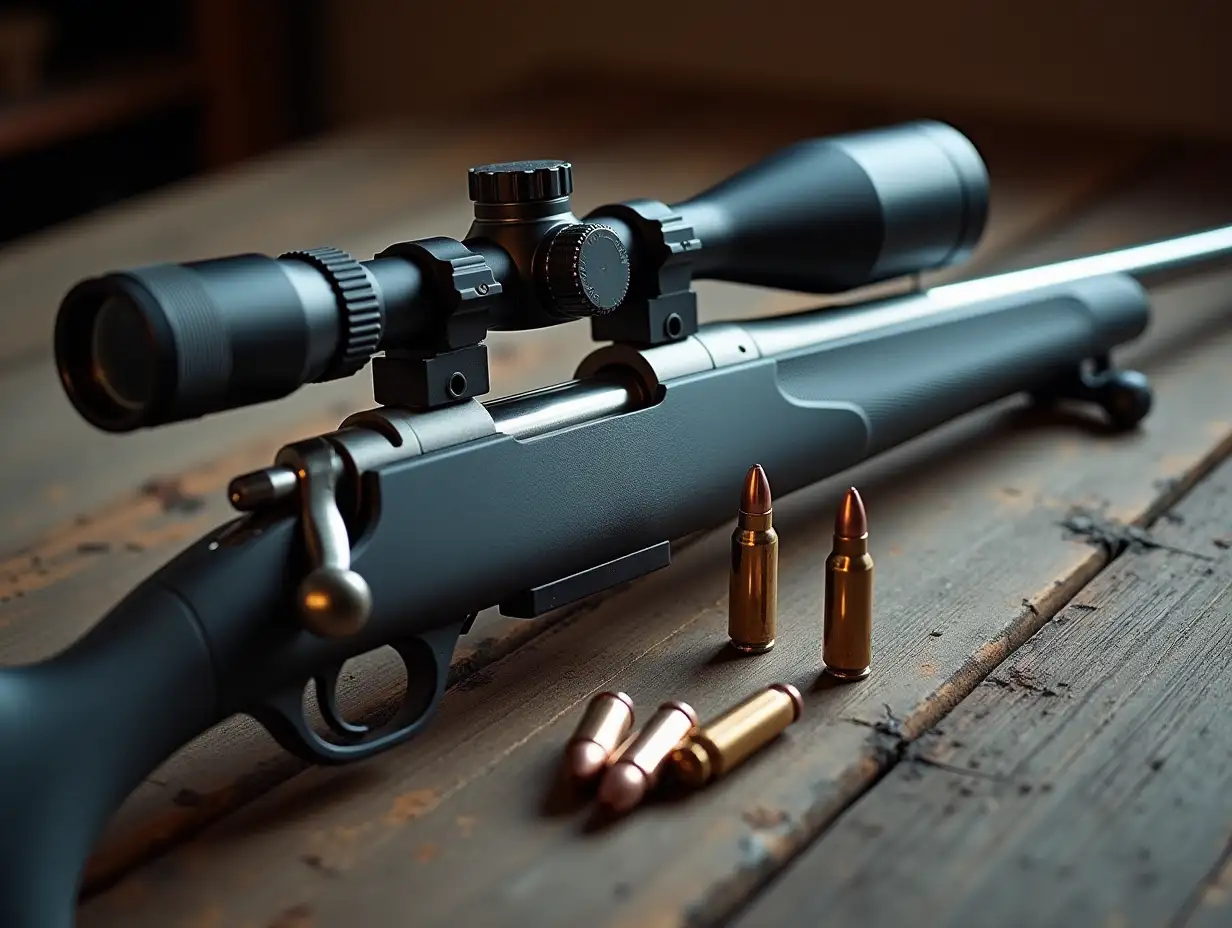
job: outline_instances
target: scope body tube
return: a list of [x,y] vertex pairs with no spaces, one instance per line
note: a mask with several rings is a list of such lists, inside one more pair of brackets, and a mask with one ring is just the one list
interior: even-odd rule
[[797,142],[673,208],[694,230],[702,246],[693,259],[693,276],[806,292],[835,293],[878,281],[959,263],[969,257],[981,237],[987,217],[989,190],[987,170],[977,150],[965,136],[944,123],[922,120],[891,127]]

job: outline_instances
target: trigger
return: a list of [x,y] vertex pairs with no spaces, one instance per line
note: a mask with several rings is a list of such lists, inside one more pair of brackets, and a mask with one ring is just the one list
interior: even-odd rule
[[339,679],[340,667],[332,667],[313,678],[318,706],[325,721],[332,731],[341,736],[348,737],[357,737],[369,732],[369,726],[353,724],[344,719],[337,704],[337,686]]

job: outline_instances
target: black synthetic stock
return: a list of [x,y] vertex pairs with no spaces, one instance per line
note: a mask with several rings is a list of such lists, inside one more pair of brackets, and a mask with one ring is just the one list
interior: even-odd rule
[[[914,320],[861,335],[832,339],[819,349],[805,349],[778,358],[778,377],[783,392],[800,403],[849,402],[867,418],[870,434],[865,456],[877,454],[986,404],[1020,392],[1043,391],[1073,375],[1083,362],[1105,356],[1114,347],[1142,335],[1149,320],[1149,297],[1138,283],[1128,276],[1107,276],[1011,296],[954,310],[940,318]],[[765,330],[786,320],[782,317],[764,321]],[[755,334],[763,323],[752,323],[746,327]]]
[[109,816],[142,780],[183,744],[221,719],[215,700],[213,667],[202,633],[181,599],[149,580],[77,643],[45,664],[0,671],[0,924],[8,928],[67,928],[72,925],[78,886],[86,858]]

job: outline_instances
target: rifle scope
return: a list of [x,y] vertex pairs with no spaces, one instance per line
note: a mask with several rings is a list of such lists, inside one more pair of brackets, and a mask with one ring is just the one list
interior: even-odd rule
[[471,168],[469,179],[475,219],[465,239],[429,238],[398,244],[362,263],[333,247],[269,256],[251,254],[113,272],[77,283],[62,301],[55,327],[55,353],[62,383],[77,412],[99,429],[120,433],[281,398],[305,384],[349,376],[384,351],[373,371],[377,402],[424,409],[488,392],[484,339],[489,330],[530,329],[590,316],[595,338],[649,346],[686,337],[696,330],[696,305],[689,280],[712,279],[815,293],[833,293],[911,273],[953,265],[970,255],[983,231],[988,205],[988,176],[972,142],[944,123],[922,121],[793,144],[682,203],[635,200],[599,208],[581,220],[571,212],[572,166],[564,161],[515,162]]

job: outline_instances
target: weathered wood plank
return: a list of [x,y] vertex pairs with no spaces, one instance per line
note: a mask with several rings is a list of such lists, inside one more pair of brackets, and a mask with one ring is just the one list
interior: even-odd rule
[[1227,461],[1161,520],[1151,535],[1159,547],[1133,548],[1085,588],[944,720],[908,747],[896,768],[855,804],[735,923],[742,926],[855,921],[866,925],[1147,926],[1180,924],[1203,900],[1232,847],[1232,681],[1227,672],[1232,655],[1232,461]]
[[[0,577],[10,578],[0,592],[0,651],[9,663],[33,659],[70,642],[128,589],[192,537],[230,514],[221,491],[231,475],[265,464],[279,443],[329,428],[354,407],[333,395],[328,404],[294,398],[280,408],[302,402],[302,414],[318,416],[303,422],[298,411],[275,433],[260,428],[261,438],[241,443],[242,431],[220,419],[179,427],[179,440],[198,450],[212,437],[229,449],[209,448],[207,461],[153,480],[149,487],[54,533],[0,565]],[[236,719],[201,738],[158,771],[119,813],[89,870],[87,885],[100,886],[158,848],[163,848],[302,768],[247,719]],[[701,121],[682,139],[672,134],[599,151],[600,170],[587,195],[591,203],[637,193],[638,185],[657,184],[660,197],[682,196],[758,155],[718,134],[704,136]],[[992,256],[1105,177],[1128,164],[1120,152],[1098,161],[1099,146],[1092,146],[1076,166],[1038,164],[1014,182],[1020,197],[1000,200],[981,253]],[[565,327],[535,336],[495,336],[494,343],[512,347],[495,353],[494,381],[507,393],[566,377],[585,349],[586,332]],[[482,616],[456,657],[455,672],[474,671],[544,628],[551,619],[529,624],[503,619],[493,611]],[[147,436],[110,437],[87,433],[106,442],[116,474],[131,482],[155,474],[150,459],[159,459],[163,475],[170,470],[165,456],[133,445]],[[390,698],[391,665],[378,659],[367,663],[345,695],[348,703],[374,711]],[[994,169],[1012,175],[1025,133],[985,130],[979,141]],[[460,220],[454,208],[435,210],[421,220],[425,233]],[[768,294],[748,288],[729,288],[748,313],[765,311],[755,300]],[[32,455],[25,471],[46,481],[46,458]],[[629,169],[652,159],[663,173],[660,180]],[[75,484],[99,493],[98,466]],[[777,144],[773,123],[754,143],[765,150]],[[267,422],[271,406],[250,413],[254,427]],[[77,445],[63,459],[77,461],[85,452]]]
[[[450,136],[446,127],[385,130],[270,159],[213,183],[198,181],[85,220],[0,253],[0,321],[13,335],[3,344],[21,353],[21,363],[8,363],[0,346],[0,434],[21,437],[8,444],[0,493],[0,554],[12,551],[156,477],[165,479],[268,432],[272,416],[292,434],[304,435],[324,416],[341,416],[372,404],[368,374],[306,388],[284,401],[120,437],[101,433],[79,419],[63,395],[50,357],[51,331],[60,296],[79,277],[116,267],[247,251],[272,253],[325,241],[366,257],[397,240],[444,233],[463,234],[472,215],[463,180],[467,164],[558,148],[577,162],[575,204],[580,213],[607,201],[645,195],[671,200],[686,197],[777,147],[803,135],[831,133],[867,123],[844,111],[789,112],[768,103],[759,114],[735,115],[746,132],[731,136],[732,113],[716,103],[673,112],[670,127],[657,123],[671,101],[663,99],[639,113],[624,136],[613,141],[583,120],[561,128],[545,116],[511,122],[503,119]],[[1067,133],[1055,159],[1031,155],[1035,128],[976,124],[968,127],[998,180],[990,226],[976,261],[988,260],[1152,154],[1153,144]],[[580,323],[532,334],[494,334],[488,342],[497,356],[493,396],[567,379],[590,345],[588,326]],[[705,320],[783,311],[817,302],[816,298],[705,282],[699,288]]]
[[[1117,437],[1091,435],[1071,420],[1028,413],[1012,403],[966,419],[853,472],[870,506],[880,578],[875,675],[850,689],[817,686],[820,570],[840,481],[830,481],[779,501],[781,637],[775,651],[755,661],[724,660],[726,529],[713,532],[684,551],[670,570],[647,578],[577,620],[559,623],[447,696],[438,720],[418,741],[351,770],[310,770],[206,831],[190,844],[140,870],[81,909],[82,925],[139,925],[213,918],[217,924],[265,924],[290,911],[323,925],[411,918],[418,924],[677,924],[712,921],[740,902],[883,770],[888,761],[881,743],[850,717],[876,722],[888,703],[909,735],[930,727],[1105,564],[1104,552],[1063,536],[1056,523],[1072,504],[1103,505],[1108,515],[1126,521],[1150,518],[1232,444],[1226,397],[1232,388],[1232,329],[1226,322],[1226,276],[1159,295],[1158,308],[1173,324],[1170,343],[1157,332],[1130,354],[1150,369],[1160,394],[1157,410],[1141,434]],[[794,681],[807,692],[806,716],[778,745],[717,786],[682,803],[653,805],[612,828],[588,830],[586,812],[552,787],[559,751],[585,700],[599,687],[621,686],[647,711],[664,698],[688,698],[704,715],[775,679]],[[1114,224],[1123,244],[1157,234],[1150,214]],[[1199,227],[1228,218],[1210,198],[1188,221]],[[1171,180],[1180,184],[1188,164],[1178,164]]]

